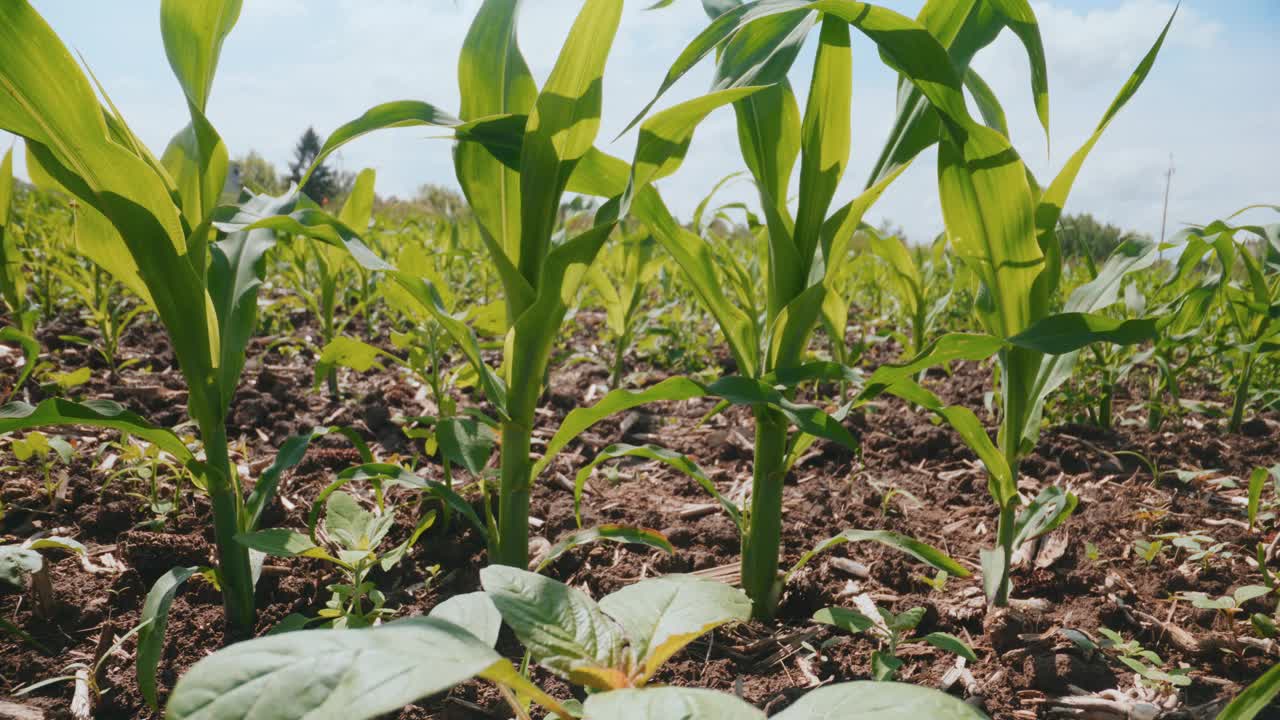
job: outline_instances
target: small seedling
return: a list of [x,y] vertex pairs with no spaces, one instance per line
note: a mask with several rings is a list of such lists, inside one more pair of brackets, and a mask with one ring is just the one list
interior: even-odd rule
[[56,507],[60,488],[65,479],[55,474],[55,466],[59,462],[65,465],[70,463],[74,455],[74,449],[66,440],[59,436],[49,436],[36,430],[25,434],[23,438],[12,440],[10,446],[16,458],[23,462],[32,462],[37,465],[41,473],[43,486],[50,507]]
[[[925,616],[925,607],[915,607],[898,614],[877,606],[868,598],[862,595],[860,605],[872,615],[850,609],[834,607],[823,609],[814,614],[813,620],[836,627],[853,634],[866,633],[878,641],[880,647],[872,653],[871,662],[873,678],[878,681],[892,681],[904,663],[898,656],[898,650],[913,633]],[[977,659],[972,648],[954,635],[941,632],[933,632],[921,638],[922,642],[976,663]]]
[[80,555],[87,553],[85,547],[75,540],[59,537],[31,538],[21,543],[0,546],[0,582],[20,590],[30,586],[36,615],[43,618],[52,617],[56,608],[56,601],[47,563],[40,550],[57,549]]
[[1186,533],[1167,533],[1154,536],[1160,540],[1166,540],[1170,542],[1177,552],[1186,551],[1186,561],[1191,562],[1199,562],[1207,568],[1215,558],[1233,558],[1233,553],[1228,550],[1228,544],[1224,542],[1219,542],[1211,536],[1200,531],[1193,531]]
[[1231,594],[1220,596],[1215,598],[1203,592],[1184,592],[1177,595],[1179,599],[1188,601],[1195,607],[1199,609],[1218,611],[1221,617],[1225,618],[1228,624],[1233,621],[1236,615],[1248,601],[1267,595],[1272,592],[1269,587],[1256,585],[1246,585],[1235,589]]
[[352,495],[336,490],[325,499],[323,529],[314,529],[310,535],[284,528],[274,528],[240,535],[238,539],[250,548],[278,557],[308,557],[322,560],[336,566],[345,581],[328,586],[333,595],[316,618],[333,628],[355,628],[371,626],[393,615],[395,611],[385,607],[385,596],[369,578],[374,568],[379,567],[385,572],[397,565],[435,519],[434,510],[425,514],[408,539],[385,552],[379,552],[379,547],[394,525],[397,508],[388,505],[376,512],[365,511]]
[[1126,640],[1118,633],[1107,628],[1100,628],[1099,632],[1105,638],[1099,647],[1109,652],[1110,656],[1133,671],[1137,675],[1139,683],[1145,687],[1156,689],[1166,686],[1183,687],[1190,685],[1191,681],[1186,668],[1176,668],[1162,669],[1165,664],[1161,657],[1153,651],[1146,649],[1136,640]]
[[1161,554],[1165,550],[1165,545],[1164,541],[1159,539],[1153,540],[1139,539],[1134,542],[1134,549],[1138,556],[1148,565],[1152,564]]

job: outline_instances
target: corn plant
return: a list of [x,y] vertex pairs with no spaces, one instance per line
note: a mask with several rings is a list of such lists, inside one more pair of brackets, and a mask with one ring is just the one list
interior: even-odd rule
[[[605,310],[607,326],[613,337],[613,350],[610,365],[610,389],[616,389],[621,385],[625,368],[625,356],[632,344],[639,324],[643,318],[640,312],[650,284],[660,269],[654,255],[657,243],[646,231],[625,233],[622,242],[612,246],[615,250],[606,249],[605,262],[592,266],[586,279],[595,290]],[[611,276],[618,279],[616,285]]]
[[23,317],[26,313],[26,280],[23,273],[21,251],[17,243],[17,234],[8,230],[12,213],[14,184],[13,171],[13,150],[11,146],[0,161],[0,299],[21,331],[29,334],[32,329],[30,319]]
[[[1035,446],[1047,397],[1069,377],[1081,349],[1096,342],[1131,344],[1155,337],[1158,322],[1152,318],[1119,320],[1100,313],[1117,302],[1124,275],[1155,263],[1155,250],[1130,243],[1121,246],[1091,282],[1075,289],[1055,313],[1063,264],[1054,228],[1080,167],[1117,112],[1137,91],[1153,64],[1172,22],[1172,17],[1113,102],[1088,140],[1069,160],[1047,189],[1036,184],[1003,133],[972,124],[959,133],[945,116],[939,142],[938,177],[947,234],[958,258],[978,276],[983,290],[975,309],[986,333],[953,333],[939,338],[917,358],[902,365],[881,368],[868,379],[867,395],[888,390],[943,416],[987,467],[989,490],[1000,511],[996,549],[983,552],[984,585],[994,605],[1007,605],[1010,588],[1009,566],[1017,546],[1059,525],[1076,504],[1072,495],[1051,486],[1019,514],[1018,472],[1021,459]],[[973,413],[963,407],[945,406],[930,392],[906,379],[924,367],[956,359],[979,360],[999,356],[1000,430],[994,444]]]
[[950,283],[945,282],[945,242],[936,242],[930,249],[908,247],[899,237],[885,235],[870,227],[860,230],[866,237],[871,257],[883,264],[889,273],[886,285],[906,322],[909,334],[902,332],[894,333],[902,346],[904,356],[913,357],[924,349],[928,340],[951,299]]
[[[448,332],[477,371],[480,387],[499,417],[501,448],[498,511],[488,530],[491,560],[516,567],[528,567],[528,510],[534,476],[530,451],[534,420],[556,335],[592,261],[619,222],[654,181],[675,171],[683,160],[696,125],[713,109],[760,90],[756,87],[734,89],[678,105],[648,119],[641,131],[632,167],[591,147],[600,125],[602,70],[620,19],[621,0],[588,0],[580,11],[546,84],[538,91],[515,39],[515,22],[520,3],[510,0],[489,0],[482,5],[463,44],[458,73],[463,105],[460,119],[423,101],[398,101],[377,106],[331,133],[315,163],[346,143],[379,128],[429,125],[451,129],[459,141],[455,147],[455,170],[503,289],[505,309],[504,363],[500,375],[484,364],[473,329],[441,307],[438,289],[428,280],[391,266],[368,251],[351,228],[315,209],[296,209],[296,197],[257,200],[219,218],[218,227],[227,231],[270,228],[343,242],[365,268],[388,273]],[[588,229],[571,236],[556,229],[565,190],[610,196],[595,213]]]
[[[638,201],[633,213],[647,224],[677,263],[721,328],[740,374],[787,400],[775,387],[827,375],[837,380],[851,375],[846,369],[805,362],[810,337],[821,320],[843,338],[848,305],[830,281],[866,211],[929,142],[915,143],[922,132],[931,138],[940,115],[957,137],[1004,137],[973,122],[964,106],[962,83],[955,72],[1007,25],[1013,26],[1030,51],[1034,68],[1040,69],[1043,59],[1034,17],[1018,3],[967,3],[955,10],[950,3],[927,3],[920,23],[881,7],[858,2],[785,0],[780,2],[714,3],[707,7],[713,23],[687,46],[666,75],[651,105],[701,59],[717,52],[716,79],[711,96],[767,82],[768,88],[734,101],[743,158],[758,187],[766,226],[767,270],[763,322],[734,304],[715,270],[710,250],[691,233],[676,226],[655,192]],[[773,403],[752,403],[756,429],[751,505],[745,517],[741,579],[761,618],[773,616],[780,591],[779,557],[782,523],[782,493],[793,444],[789,431],[796,419]],[[873,40],[890,66],[902,73],[904,92],[913,99],[899,101],[902,112],[874,178],[858,197],[832,211],[832,201],[850,154],[851,71],[850,26]],[[814,28],[819,28],[818,52],[803,117],[786,77],[803,41]],[[654,388],[640,395],[602,401],[598,407],[626,405],[640,399],[680,399],[693,390],[671,384],[664,393]],[[854,446],[853,437],[824,414],[820,433],[802,425],[799,430]],[[794,218],[786,197],[796,159],[800,164],[798,205]],[[1041,74],[1034,72],[1037,97],[1047,97]],[[965,23],[970,34],[956,35]]]
[[[491,565],[480,573],[484,592],[457,596],[435,607],[427,617],[398,620],[373,629],[291,632],[240,643],[201,660],[176,684],[166,715],[175,720],[255,720],[334,716],[358,720],[376,717],[476,676],[494,682],[516,717],[530,718],[534,702],[562,720],[666,720],[677,717],[735,720],[764,717],[762,712],[734,697],[706,690],[649,685],[654,675],[675,653],[718,626],[748,619],[752,604],[742,592],[723,583],[677,575],[644,580],[595,601],[575,588],[524,570]],[[816,720],[838,711],[841,718],[885,720],[911,708],[939,720],[969,720],[983,717],[969,705],[934,690],[912,686],[863,682],[838,685],[818,691],[777,716],[786,720]],[[533,661],[562,680],[590,691],[585,702],[556,700],[493,650],[504,621],[524,645]],[[300,699],[285,706],[275,701],[283,692]],[[320,670],[335,682],[315,682]]]
[[[315,243],[304,239],[300,246],[294,246],[290,273],[292,281],[298,291],[296,295],[309,309],[320,325],[320,348],[325,347],[341,334],[370,299],[362,299],[346,313],[345,319],[338,317],[338,311],[354,280],[362,287],[366,284],[363,277],[351,277],[357,275],[357,267],[344,250],[322,243]],[[365,169],[358,174],[337,217],[347,226],[362,233],[367,230],[372,218],[376,175],[373,169]],[[325,375],[329,395],[335,399],[338,395],[336,368],[330,368]]]
[[17,402],[0,409],[0,432],[45,425],[90,425],[126,431],[160,446],[201,478],[211,499],[218,560],[217,574],[231,634],[248,634],[254,622],[253,578],[247,549],[235,536],[253,529],[275,483],[261,483],[247,499],[229,457],[225,418],[245,360],[245,349],[255,325],[263,254],[276,242],[273,232],[239,232],[220,237],[211,224],[212,212],[225,183],[228,151],[204,114],[223,42],[239,17],[240,0],[200,2],[162,1],[159,21],[169,63],[184,92],[191,122],[175,136],[159,159],[146,148],[103,92],[102,97],[58,37],[26,0],[17,0],[0,6],[0,127],[25,139],[30,171],[38,186],[59,188],[78,203],[76,248],[154,310],[167,332],[188,388],[187,411],[199,429],[204,458],[198,459],[179,438],[110,402],[47,400],[35,407]]
[[[1217,259],[1219,272],[1210,274],[1206,280],[1189,291],[1190,296],[1200,298],[1213,295],[1221,298],[1229,328],[1234,332],[1230,355],[1238,358],[1235,377],[1231,381],[1234,386],[1232,408],[1228,426],[1229,432],[1240,432],[1250,400],[1253,376],[1260,360],[1280,350],[1280,271],[1267,260],[1280,250],[1280,224],[1235,226],[1228,222],[1249,207],[1224,220],[1216,221],[1206,226],[1189,228],[1178,234],[1173,241],[1184,243],[1178,262],[1178,279],[1193,270],[1210,252]],[[1258,240],[1257,251],[1239,235],[1252,236]],[[1243,270],[1243,282],[1235,282],[1234,277],[1239,267]]]

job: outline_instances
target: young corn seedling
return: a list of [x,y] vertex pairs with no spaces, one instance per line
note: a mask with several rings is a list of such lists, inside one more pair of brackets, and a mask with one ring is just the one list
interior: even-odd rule
[[[362,300],[347,312],[345,318],[338,318],[338,311],[356,275],[356,267],[348,252],[324,243],[316,243],[305,240],[293,249],[292,276],[299,291],[297,295],[311,311],[320,324],[320,341],[321,353],[343,332],[361,309]],[[376,175],[373,169],[365,169],[358,174],[346,199],[338,214],[338,219],[346,226],[359,233],[365,233],[371,222],[375,196],[374,187]],[[331,398],[338,398],[337,368],[329,366],[324,377]],[[305,200],[300,199],[300,205],[306,205]]]
[[[877,681],[893,681],[905,661],[898,657],[898,651],[911,636],[925,616],[925,607],[916,607],[896,614],[884,608],[876,606],[872,600],[864,595],[859,597],[859,608],[868,612],[836,607],[819,610],[812,618],[817,622],[833,626],[852,634],[865,633],[875,638],[880,646],[871,656],[872,677]],[[951,634],[940,632],[933,632],[920,638],[920,642],[964,658],[971,662],[978,662],[975,653],[965,642]]]
[[[622,241],[605,250],[606,255],[588,271],[587,281],[595,290],[605,310],[607,326],[614,337],[611,364],[609,389],[616,389],[622,385],[626,353],[631,347],[638,327],[644,316],[640,312],[649,287],[660,266],[655,260],[656,241],[646,232],[633,230],[624,234]],[[611,278],[618,278],[616,285]]]
[[[1022,512],[1018,481],[1021,459],[1036,445],[1046,399],[1070,376],[1081,348],[1097,342],[1132,344],[1155,337],[1158,322],[1152,318],[1117,320],[1101,313],[1118,301],[1124,275],[1155,263],[1155,249],[1130,242],[1120,246],[1092,281],[1072,291],[1059,313],[1055,311],[1063,265],[1054,229],[1081,165],[1117,112],[1136,93],[1153,64],[1171,24],[1172,17],[1089,138],[1045,189],[1036,184],[1002,131],[954,121],[960,112],[940,113],[938,179],[947,234],[959,260],[978,276],[983,290],[974,308],[986,333],[952,333],[939,338],[911,362],[880,368],[868,380],[864,396],[889,391],[944,417],[987,468],[989,490],[1000,511],[996,547],[983,553],[984,586],[994,606],[1007,605],[1010,591],[1010,563],[1018,546],[1061,524],[1075,507],[1072,495],[1051,487]],[[981,360],[998,356],[999,431],[994,443],[969,409],[944,405],[930,392],[909,379],[922,368],[955,360]],[[962,102],[961,95],[949,91],[937,104]]]
[[[531,703],[564,720],[668,720],[681,717],[714,720],[762,719],[764,714],[737,698],[712,691],[651,685],[654,674],[678,651],[719,626],[748,619],[752,604],[740,590],[714,581],[679,575],[644,580],[595,601],[576,589],[531,572],[492,565],[480,573],[484,591],[455,597],[434,608],[428,617],[397,620],[372,629],[290,632],[237,644],[203,659],[179,681],[169,702],[167,717],[177,720],[267,720],[297,720],[324,715],[359,720],[376,717],[476,676],[495,682],[516,718],[532,718]],[[894,713],[915,708],[938,720],[974,720],[983,716],[962,702],[929,689],[893,684],[852,683],[828,687],[776,716],[785,720],[817,720],[833,710],[852,720],[890,720]],[[546,671],[587,692],[585,702],[556,699],[492,650],[504,621],[525,647],[530,658]],[[324,658],[326,672],[343,683],[315,685],[318,658]],[[282,692],[299,699],[285,706],[272,701]],[[863,710],[878,705],[887,710]]]

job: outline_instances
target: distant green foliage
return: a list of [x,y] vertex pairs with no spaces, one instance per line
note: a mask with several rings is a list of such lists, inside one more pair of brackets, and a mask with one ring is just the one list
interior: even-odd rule
[[1063,258],[1082,258],[1086,256],[1098,261],[1110,256],[1125,240],[1139,240],[1152,241],[1149,236],[1100,221],[1090,213],[1064,214],[1059,221],[1057,235],[1061,242]]

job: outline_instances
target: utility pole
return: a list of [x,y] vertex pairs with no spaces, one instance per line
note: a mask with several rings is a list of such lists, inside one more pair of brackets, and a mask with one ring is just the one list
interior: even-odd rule
[[1175,171],[1173,160],[1173,154],[1170,152],[1169,161],[1169,166],[1166,172],[1166,185],[1164,195],[1161,227],[1159,242],[1160,246],[1158,250],[1159,256],[1162,260],[1163,245],[1165,241],[1167,215],[1171,181]]

